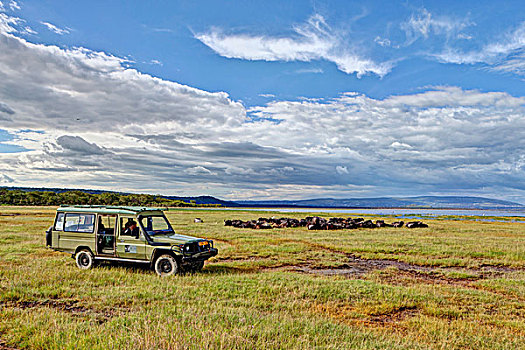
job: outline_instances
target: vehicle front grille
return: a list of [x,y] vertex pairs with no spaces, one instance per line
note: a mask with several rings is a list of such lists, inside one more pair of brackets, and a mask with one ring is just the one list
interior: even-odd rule
[[184,246],[184,254],[192,254],[209,251],[210,250],[212,246],[211,242],[207,242],[209,243],[205,245],[199,245],[199,242],[194,242],[190,243],[186,243]]

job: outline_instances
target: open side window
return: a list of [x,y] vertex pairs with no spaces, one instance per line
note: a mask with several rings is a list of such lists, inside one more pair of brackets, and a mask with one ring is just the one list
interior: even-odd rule
[[116,215],[99,215],[98,218],[98,226],[97,230],[99,234],[111,235],[115,235],[115,231],[117,226]]
[[[120,217],[120,235],[122,236],[133,237],[138,239],[140,235],[140,230],[134,217]],[[135,224],[135,228],[131,230],[131,227],[134,222]]]
[[150,237],[158,234],[169,234],[174,232],[166,217],[162,215],[151,215],[143,216],[139,216],[139,221],[142,227]]

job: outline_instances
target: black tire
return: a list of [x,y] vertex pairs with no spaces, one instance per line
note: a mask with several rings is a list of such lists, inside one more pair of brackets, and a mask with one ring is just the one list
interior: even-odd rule
[[52,244],[52,231],[53,227],[50,227],[46,232],[46,246],[49,246],[49,248]]
[[191,271],[194,272],[199,272],[203,269],[204,265],[204,261],[196,261],[198,262],[193,262],[191,267]]
[[95,260],[93,255],[91,251],[87,249],[83,249],[83,250],[78,251],[75,257],[75,259],[77,266],[81,269],[85,270],[90,269],[94,266]]
[[157,274],[162,277],[174,275],[179,272],[179,264],[173,256],[169,254],[164,254],[159,256],[156,260],[154,265],[154,269]]

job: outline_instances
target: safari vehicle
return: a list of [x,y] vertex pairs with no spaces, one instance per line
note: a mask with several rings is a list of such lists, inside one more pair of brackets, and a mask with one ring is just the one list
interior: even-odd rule
[[71,254],[80,269],[90,269],[99,261],[118,261],[148,264],[158,274],[162,276],[172,275],[182,271],[198,271],[203,268],[205,260],[218,254],[218,250],[212,246],[214,241],[176,234],[161,209],[141,207],[109,206],[62,206],[57,209],[54,225],[46,231],[46,245],[52,249]]

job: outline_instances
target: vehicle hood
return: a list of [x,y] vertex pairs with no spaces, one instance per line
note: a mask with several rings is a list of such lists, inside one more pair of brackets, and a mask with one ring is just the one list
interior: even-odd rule
[[151,236],[151,238],[154,242],[163,243],[169,243],[170,245],[174,245],[187,243],[189,242],[202,240],[202,238],[200,238],[184,235],[178,234],[172,233],[174,234],[163,235],[159,235]]

